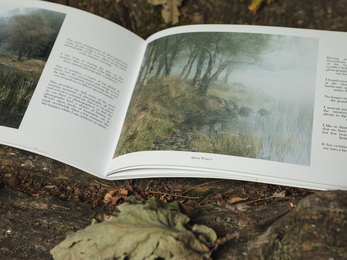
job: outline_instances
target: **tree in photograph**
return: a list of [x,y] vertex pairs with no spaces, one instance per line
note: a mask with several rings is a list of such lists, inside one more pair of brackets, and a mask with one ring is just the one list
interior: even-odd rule
[[153,69],[156,62],[155,61],[155,56],[158,45],[157,41],[156,43],[155,41],[152,45],[151,43],[150,49],[151,49],[147,64],[147,68],[143,79],[141,84],[143,88],[146,85],[149,78],[149,76]]
[[0,45],[5,43],[8,36],[7,30],[9,26],[9,24],[8,19],[4,18],[0,18]]
[[[207,59],[207,67],[199,85],[198,90],[201,95],[206,95],[210,84],[217,79],[220,74],[232,63],[243,62],[247,61],[255,64],[258,56],[260,55],[262,51],[268,48],[271,37],[272,35],[235,33],[213,33],[209,38],[211,43],[207,46],[206,44],[202,45],[198,42],[194,43],[207,53],[205,63]],[[218,67],[216,62],[218,57],[220,60]],[[200,70],[198,66],[196,70]]]
[[188,46],[189,48],[188,60],[187,62],[183,68],[181,73],[180,76],[181,77],[185,76],[183,77],[187,78],[188,77],[193,64],[197,56],[197,47],[195,46],[190,45]]
[[44,17],[42,13],[38,11],[27,14],[22,14],[14,16],[14,21],[8,29],[8,36],[7,45],[9,50],[18,51],[18,61],[22,61],[25,57],[29,59],[35,55],[43,51],[42,48],[45,48],[50,39],[49,37],[54,33],[54,30],[49,26]]
[[171,56],[165,58],[169,59],[171,60],[165,62],[165,59],[164,61],[164,65],[166,62],[166,66],[171,68],[166,68],[165,71],[165,75],[168,76],[170,75],[172,66],[173,66],[173,61],[178,51],[179,51],[178,46],[184,42],[188,39],[189,39],[190,35],[184,35],[180,37],[177,37],[173,44],[171,45],[165,45],[166,41],[170,42],[168,38],[163,38],[153,42],[147,46],[150,53],[147,63],[147,68],[143,79],[141,85],[143,87],[146,85],[150,75],[158,61],[160,61],[163,57],[164,59],[166,54]]
[[42,46],[40,55],[38,56],[48,58],[49,55],[52,49],[59,32],[65,17],[65,14],[53,11],[45,10],[41,10],[42,13],[48,25],[53,29],[53,33],[49,36],[49,38],[45,46]]

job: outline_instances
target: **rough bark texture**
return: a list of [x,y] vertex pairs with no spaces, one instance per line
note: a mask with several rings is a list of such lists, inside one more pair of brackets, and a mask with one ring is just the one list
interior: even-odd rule
[[330,191],[326,192],[322,192],[311,195],[303,199],[294,210],[276,222],[262,235],[250,244],[250,251],[247,259],[343,259],[347,259],[347,192],[343,191]]

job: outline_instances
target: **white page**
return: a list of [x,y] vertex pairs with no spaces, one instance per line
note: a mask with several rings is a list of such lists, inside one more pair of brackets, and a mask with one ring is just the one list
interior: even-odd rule
[[[347,37],[346,33],[256,26],[218,25],[210,26],[187,26],[175,28],[158,33],[149,38],[147,42],[169,35],[178,33],[201,32],[234,32],[294,36],[302,39],[306,38],[317,39],[318,43],[317,54],[312,58],[317,65],[314,72],[316,76],[312,81],[314,90],[311,94],[314,99],[313,121],[312,134],[305,140],[312,143],[309,150],[309,157],[305,163],[284,162],[267,159],[251,159],[243,157],[221,155],[208,153],[170,151],[143,151],[122,155],[113,160],[109,172],[115,173],[108,176],[113,179],[122,178],[133,178],[139,175],[130,169],[156,168],[154,175],[159,175],[172,177],[172,170],[168,170],[167,175],[165,169],[175,168],[194,172],[198,175],[199,171],[214,173],[214,178],[232,178],[236,176],[263,182],[317,189],[347,189],[347,174],[345,174],[347,141],[343,135],[347,124],[344,109],[347,109],[347,104],[338,100],[346,101],[347,97],[346,91],[347,69],[345,65],[347,60],[347,52],[345,47],[347,43]],[[293,83],[293,88],[297,85],[303,89],[295,89],[296,96],[305,95],[305,73],[312,73],[303,69],[300,73],[290,75],[282,84]],[[334,126],[342,132],[334,136]],[[338,80],[337,87],[333,88],[331,82]],[[330,115],[339,112],[341,110],[341,117]],[[324,107],[330,108],[327,113],[323,111]],[[302,56],[304,57],[309,50],[304,50]],[[323,125],[328,126],[327,130],[322,129]],[[252,80],[251,72],[247,78]],[[340,65],[340,73],[336,67]],[[253,80],[259,82],[260,77]],[[144,171],[149,174],[150,169]],[[205,177],[203,173],[198,177]],[[335,91],[339,89],[343,91]]]
[[[71,8],[39,1],[0,0],[0,9],[3,15],[8,10],[18,10],[22,11],[29,7],[52,10],[66,14],[64,21],[28,108],[18,129],[10,127],[0,126],[0,142],[4,143],[57,159],[96,175],[100,176],[105,174],[109,161],[112,156],[117,137],[119,135],[144,50],[145,45],[144,40],[127,30],[102,18]],[[43,105],[49,84],[54,85],[53,91],[57,89],[58,83],[70,87],[64,90],[73,90],[75,95],[93,95],[95,99],[106,103],[114,115],[104,120],[100,114],[99,125],[108,121],[106,126],[102,127],[86,118],[91,119],[90,114],[84,118],[80,117],[81,111],[77,116],[71,109],[66,112],[53,106]],[[111,98],[95,91],[91,87],[96,82],[103,83],[111,86],[119,96]],[[90,89],[81,83],[72,82],[70,77],[63,77],[56,69],[56,65],[61,66],[60,73],[66,72],[75,73],[85,79],[89,76],[91,81]],[[119,79],[113,81],[106,77],[98,75],[83,68],[85,65],[101,67],[110,71],[110,75]],[[102,53],[113,59],[113,63],[107,65],[99,60]],[[68,59],[66,55],[79,59],[81,67],[67,63]],[[128,67],[123,70],[116,66],[115,58],[120,65]],[[84,46],[83,51],[76,49],[76,46]],[[94,108],[102,106],[93,104]],[[95,54],[98,58],[90,58]]]

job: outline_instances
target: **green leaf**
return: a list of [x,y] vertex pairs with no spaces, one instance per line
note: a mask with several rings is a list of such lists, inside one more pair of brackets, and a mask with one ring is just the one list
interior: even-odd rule
[[181,212],[183,205],[176,203],[171,203],[167,204],[160,201],[153,197],[145,203],[140,203],[130,196],[123,204],[118,207],[121,212],[117,217],[105,221],[88,227],[69,236],[62,242],[50,251],[55,260],[92,259],[101,259],[154,260],[158,258],[168,260],[198,260],[209,259],[211,251],[206,245],[206,242],[214,242],[217,238],[215,232],[206,226],[194,225],[191,229],[187,224],[190,218]]

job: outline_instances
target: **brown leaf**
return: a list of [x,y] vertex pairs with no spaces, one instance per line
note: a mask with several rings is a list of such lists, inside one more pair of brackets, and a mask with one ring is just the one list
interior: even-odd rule
[[104,198],[104,201],[106,201],[112,198],[112,194],[108,193],[107,193]]
[[217,203],[217,205],[222,207],[226,207],[226,201],[224,200],[218,200]]
[[128,190],[124,187],[125,188],[121,188],[119,191],[119,194],[124,195],[128,195]]
[[[110,203],[110,201],[112,205],[115,205],[119,199],[124,198],[122,199],[126,199],[128,195],[129,191],[124,187],[120,187],[122,188],[117,188],[108,192],[104,197],[104,202],[106,203]],[[112,196],[115,194],[116,194],[116,196]]]
[[152,4],[155,5],[162,5],[163,7],[162,12],[162,16],[166,23],[170,23],[174,24],[178,23],[179,19],[178,18],[180,15],[178,8],[181,4],[183,0],[152,0]]
[[281,191],[283,192],[275,192],[272,197],[277,197],[278,198],[285,197],[285,191]]
[[210,200],[213,200],[218,201],[223,199],[223,197],[221,193],[219,193],[215,195],[211,197],[210,196]]
[[227,203],[232,204],[236,203],[240,201],[247,200],[248,198],[249,197],[245,198],[238,197],[234,197],[229,199],[228,198]]

